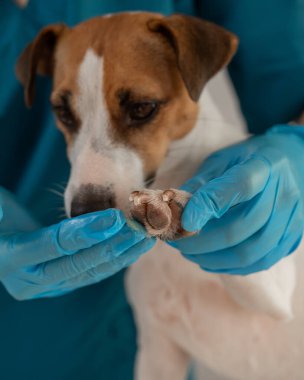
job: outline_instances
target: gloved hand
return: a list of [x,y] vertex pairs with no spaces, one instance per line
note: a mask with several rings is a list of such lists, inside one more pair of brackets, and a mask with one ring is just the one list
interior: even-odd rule
[[188,181],[181,189],[194,193],[182,214],[182,226],[189,231],[201,230],[197,235],[169,243],[180,250],[185,257],[194,262],[207,271],[231,274],[247,274],[267,269],[285,256],[293,252],[300,242],[304,227],[304,127],[283,125],[271,128],[265,135],[251,138],[241,143],[219,151],[211,155],[203,164],[194,178]]
[[33,220],[16,202],[10,193],[0,187],[0,279],[9,293],[15,298],[20,300],[60,295],[81,287],[95,283],[110,276],[134,262],[142,254],[150,249],[154,244],[154,239],[147,239],[145,233],[140,230],[133,230],[126,224],[126,220],[122,212],[112,209],[101,212],[96,212],[74,218],[46,228],[37,228],[37,224]]

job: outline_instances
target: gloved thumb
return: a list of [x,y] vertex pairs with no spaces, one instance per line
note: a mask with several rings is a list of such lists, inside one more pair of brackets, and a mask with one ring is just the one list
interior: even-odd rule
[[266,186],[270,173],[270,166],[266,161],[255,158],[251,158],[245,162],[234,166],[229,169],[221,176],[210,181],[196,190],[188,202],[182,215],[182,225],[184,229],[191,232],[200,230],[211,218],[219,218],[224,214],[232,207],[243,202],[248,201],[261,192]]
[[208,157],[205,161],[204,161],[196,172],[195,176],[182,185],[180,189],[188,192],[193,194],[201,187],[215,178],[220,176],[224,173],[227,168],[226,165],[223,166],[222,162],[218,160],[218,152]]

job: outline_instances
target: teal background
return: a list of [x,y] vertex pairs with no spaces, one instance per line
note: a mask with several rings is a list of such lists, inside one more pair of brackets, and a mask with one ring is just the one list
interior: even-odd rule
[[[181,1],[159,0],[147,2],[131,0],[66,0],[30,0],[29,6],[23,10],[18,9],[11,0],[0,0],[0,184],[14,193],[21,204],[25,206],[43,226],[60,221],[62,201],[48,190],[52,188],[58,190],[58,183],[64,186],[68,176],[69,167],[65,153],[65,145],[62,137],[55,127],[49,106],[50,80],[46,78],[38,78],[35,104],[30,111],[24,106],[22,89],[14,75],[14,65],[20,52],[44,25],[55,22],[65,22],[70,25],[95,15],[126,10],[148,10],[169,14],[176,11],[203,16],[229,28],[240,36],[240,49],[230,67],[230,73],[240,98],[242,109],[252,132],[261,133],[275,123],[288,121],[300,112],[304,102],[304,0],[237,0]],[[0,288],[0,380],[30,379],[57,380],[80,379],[127,380],[133,378],[133,365],[136,346],[136,334],[131,312],[126,300],[123,288],[123,272],[96,285],[87,287],[58,298],[18,302],[8,295],[4,288]]]

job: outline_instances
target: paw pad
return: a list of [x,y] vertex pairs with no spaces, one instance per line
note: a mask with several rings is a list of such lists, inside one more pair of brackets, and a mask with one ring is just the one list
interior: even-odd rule
[[184,236],[188,236],[190,234],[181,228],[181,214],[184,207],[190,198],[190,194],[180,190],[171,189],[163,191],[161,190],[146,190],[132,192],[129,199],[131,203],[131,207],[130,211],[133,218],[145,226],[148,233],[152,236],[156,236],[162,239],[171,240]]

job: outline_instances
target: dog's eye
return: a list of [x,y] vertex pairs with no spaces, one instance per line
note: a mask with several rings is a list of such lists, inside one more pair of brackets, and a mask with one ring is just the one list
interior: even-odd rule
[[158,108],[158,103],[156,102],[150,102],[146,101],[148,102],[134,103],[129,105],[129,115],[132,120],[137,121],[144,121],[150,118],[154,115]]
[[71,128],[73,128],[75,124],[75,119],[73,115],[69,109],[67,107],[63,106],[54,106],[53,109],[59,121],[63,123],[66,127]]

